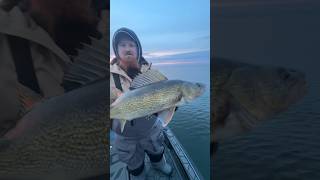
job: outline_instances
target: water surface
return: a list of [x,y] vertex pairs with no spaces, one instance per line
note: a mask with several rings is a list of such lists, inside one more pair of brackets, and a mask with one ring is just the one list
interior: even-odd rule
[[209,153],[210,143],[210,93],[209,89],[210,85],[210,76],[209,78],[210,70],[210,63],[206,64],[183,64],[154,66],[154,68],[158,69],[170,79],[176,79],[189,81],[194,82],[200,82],[206,84],[206,90],[204,94],[200,97],[194,101],[189,104],[181,106],[175,114],[172,121],[170,122],[169,126],[175,134],[193,161],[204,178],[205,179],[210,179],[210,151]]

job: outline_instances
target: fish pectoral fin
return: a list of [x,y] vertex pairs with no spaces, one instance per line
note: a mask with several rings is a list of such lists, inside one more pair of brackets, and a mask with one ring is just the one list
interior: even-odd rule
[[131,84],[130,89],[131,90],[139,88],[153,83],[161,81],[168,80],[163,74],[156,70],[152,69],[153,70],[149,70],[141,74],[140,74],[134,78]]
[[121,125],[121,134],[123,132],[125,125],[127,121],[122,119],[123,120],[119,120]]
[[43,98],[41,95],[35,92],[29,88],[25,86],[20,83],[19,82],[17,87],[18,89],[18,94],[20,103],[22,108],[20,111],[20,115],[22,116],[26,114],[26,112],[30,111],[34,105],[35,104],[41,102]]
[[248,131],[254,128],[257,124],[258,123],[256,118],[251,115],[246,109],[241,107],[241,109],[238,109],[240,110],[234,112],[234,115],[239,122],[243,131]]
[[231,137],[241,135],[253,129],[256,125],[258,123],[256,118],[248,112],[249,111],[245,108],[238,102],[234,98],[229,100],[227,109],[224,113],[221,108],[220,111],[216,114],[220,113],[219,117],[217,114],[217,121],[219,121],[219,127],[216,128],[214,132],[216,136],[215,137],[217,140],[222,141]]
[[175,112],[176,106],[175,106],[173,107],[172,107],[163,111],[159,112],[158,114],[158,118],[160,118],[162,122],[162,126],[165,127],[167,126],[172,119],[173,116]]
[[255,117],[243,106],[234,98],[231,101],[230,106],[230,110],[234,117],[239,121],[239,126],[240,124],[241,128],[244,132],[248,131],[252,129],[257,126],[258,121],[259,120]]

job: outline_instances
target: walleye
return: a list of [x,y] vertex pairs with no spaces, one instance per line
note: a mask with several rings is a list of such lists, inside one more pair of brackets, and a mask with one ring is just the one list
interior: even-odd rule
[[293,70],[280,67],[275,67],[252,65],[244,63],[230,61],[225,59],[216,58],[214,62],[213,77],[213,90],[212,94],[213,106],[212,116],[213,124],[211,128],[212,135],[211,140],[212,151],[216,151],[216,144],[230,137],[244,133],[255,127],[258,123],[271,117],[276,114],[284,111],[291,105],[295,103],[305,95],[307,89],[305,77],[303,73]]
[[133,81],[130,88],[132,90],[125,93],[120,96],[116,101],[111,104],[110,113],[110,119],[119,119],[121,123],[121,130],[122,132],[126,122],[136,118],[143,117],[154,114],[154,113],[158,113],[158,117],[163,120],[163,126],[166,126],[170,121],[173,115],[174,111],[176,107],[192,101],[193,100],[203,94],[205,87],[202,83],[193,83],[185,81],[177,80],[169,80],[159,72],[155,70],[149,70],[144,73],[137,76]]
[[109,73],[107,68],[108,58],[105,52],[108,46],[103,46],[99,41],[92,39],[92,46],[84,44],[83,49],[79,50],[79,54],[75,59],[74,63],[69,66],[69,69],[64,78],[65,84],[69,82],[75,82],[84,86],[59,96],[53,97],[49,99],[43,99],[26,87],[21,86],[18,92],[22,98],[21,105],[25,107],[33,100],[38,99],[39,102],[30,107],[30,104],[26,110],[22,110],[25,114],[15,127],[6,134],[4,138],[0,139],[0,178],[5,179],[44,179],[48,178],[57,179],[80,179],[109,173],[108,165],[109,161],[108,157],[108,143],[107,134],[110,127],[109,112],[109,89],[107,82]]

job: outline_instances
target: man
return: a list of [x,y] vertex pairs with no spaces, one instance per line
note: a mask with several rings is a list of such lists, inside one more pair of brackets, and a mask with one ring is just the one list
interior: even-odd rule
[[[113,120],[113,129],[117,134],[115,142],[115,146],[120,160],[126,163],[127,167],[132,179],[145,179],[147,171],[144,164],[145,152],[146,152],[150,159],[152,166],[167,175],[170,175],[172,171],[172,167],[167,163],[164,154],[162,126],[156,115],[154,115],[149,118],[145,117],[133,120],[125,125],[123,132],[121,133],[121,126],[118,120]],[[132,30],[125,28],[121,28],[114,33],[112,44],[116,56],[112,61],[110,67],[110,83],[111,93],[118,96],[125,92],[129,91],[130,85],[135,76],[151,68],[151,66],[142,56],[142,48],[138,38]],[[116,98],[111,100],[112,103]]]
[[104,1],[90,0],[2,0],[0,6],[0,100],[0,138],[9,130],[14,127],[16,123],[21,117],[21,105],[18,88],[19,83],[31,89],[45,98],[63,94],[66,88],[61,85],[66,67],[72,60],[68,55],[76,55],[76,48],[79,48],[80,42],[90,43],[90,36],[99,38],[100,34],[97,30],[100,13],[103,8],[96,5]]

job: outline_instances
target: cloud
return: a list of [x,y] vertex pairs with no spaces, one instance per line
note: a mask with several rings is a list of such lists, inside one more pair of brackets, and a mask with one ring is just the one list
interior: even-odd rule
[[177,55],[190,53],[194,53],[204,51],[208,49],[177,49],[175,50],[166,50],[156,51],[152,51],[144,53],[144,57],[147,58],[160,58],[164,57]]
[[188,64],[206,64],[209,62],[199,61],[189,61],[177,60],[174,60],[170,61],[164,61],[153,63],[151,64],[155,66],[171,65],[175,65]]
[[[152,62],[153,65],[165,65],[186,64],[193,64],[206,63],[210,62],[210,50],[208,49],[178,49],[174,50],[170,50],[152,51],[147,52],[143,55],[147,60],[148,62]],[[115,57],[114,54],[110,54],[110,61]]]

